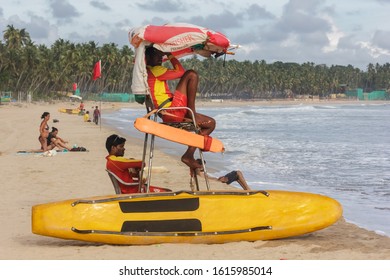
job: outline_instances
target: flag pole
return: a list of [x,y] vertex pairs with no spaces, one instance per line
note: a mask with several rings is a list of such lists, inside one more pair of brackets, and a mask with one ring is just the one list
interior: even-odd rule
[[102,128],[102,93],[101,91],[100,98],[100,115],[99,113],[100,122],[99,120],[100,126],[100,132]]
[[[99,78],[101,78],[101,61],[99,58],[99,61],[95,63],[93,71],[93,75],[92,77],[94,81]],[[102,121],[101,115],[102,111],[102,92],[101,90],[100,97],[100,104],[98,120],[100,123],[100,132],[102,127],[101,123]]]

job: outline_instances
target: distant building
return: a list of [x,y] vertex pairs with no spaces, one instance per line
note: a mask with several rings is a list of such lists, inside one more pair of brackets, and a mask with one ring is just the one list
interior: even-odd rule
[[367,93],[363,92],[363,89],[359,88],[352,90],[347,90],[346,92],[346,96],[349,98],[353,98],[359,100],[385,100],[389,99],[389,94],[384,90],[380,90],[374,91]]

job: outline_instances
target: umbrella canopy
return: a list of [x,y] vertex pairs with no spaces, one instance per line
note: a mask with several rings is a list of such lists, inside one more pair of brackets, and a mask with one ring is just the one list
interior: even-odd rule
[[147,84],[147,76],[144,56],[145,48],[152,45],[155,48],[166,53],[171,53],[176,57],[181,57],[186,55],[197,54],[207,57],[213,55],[217,57],[224,54],[234,54],[228,51],[238,46],[231,46],[228,38],[223,34],[207,28],[185,23],[173,23],[160,26],[152,25],[147,25],[135,28],[129,31],[129,41],[135,48],[135,62],[133,70],[132,91],[135,94],[149,94],[149,90]]
[[210,29],[190,24],[182,23],[174,23],[172,24],[167,24],[162,26],[148,25],[132,29],[129,33],[129,41],[135,48],[139,47],[140,43],[146,41],[149,45],[153,44],[153,46],[163,52],[169,52],[176,56],[182,56],[196,53],[206,57],[210,57],[213,53],[216,56],[227,53],[230,46],[230,41],[225,35],[219,32],[216,32]]
[[71,99],[75,99],[82,100],[82,97],[81,97],[77,95],[73,95],[69,96],[70,98]]

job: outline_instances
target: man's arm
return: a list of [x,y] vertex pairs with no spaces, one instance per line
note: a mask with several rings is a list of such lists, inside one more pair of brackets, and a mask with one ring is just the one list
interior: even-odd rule
[[182,77],[185,72],[186,71],[177,58],[176,58],[171,54],[167,54],[168,59],[171,63],[173,67],[173,69],[170,69],[166,68],[166,71],[162,74],[157,77],[160,80],[172,80],[177,79]]
[[123,157],[119,157],[111,156],[110,159],[117,167],[123,170],[129,169],[133,168],[138,169],[142,168],[142,161],[140,160],[132,159],[128,159]]

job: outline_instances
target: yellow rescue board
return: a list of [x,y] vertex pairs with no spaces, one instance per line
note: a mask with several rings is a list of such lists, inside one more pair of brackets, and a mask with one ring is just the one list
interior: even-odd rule
[[224,152],[224,147],[223,143],[219,140],[215,138],[210,139],[211,143],[209,149],[205,149],[205,136],[197,134],[181,129],[173,127],[150,120],[146,118],[137,118],[134,123],[134,127],[140,131],[146,133],[151,134],[170,141],[185,145],[199,148],[203,150],[208,150],[212,152]]
[[335,200],[325,196],[307,193],[280,191],[270,191],[266,192],[258,191],[242,191],[184,192],[172,193],[155,193],[98,197],[83,199],[75,199],[33,206],[32,211],[32,232],[36,234],[60,238],[111,244],[127,244],[186,243],[222,243],[240,241],[250,241],[276,239],[300,235],[316,231],[328,227],[337,221],[342,216],[342,206]]
[[79,109],[69,109],[61,108],[60,107],[59,112],[63,113],[74,114],[79,114],[81,110]]

